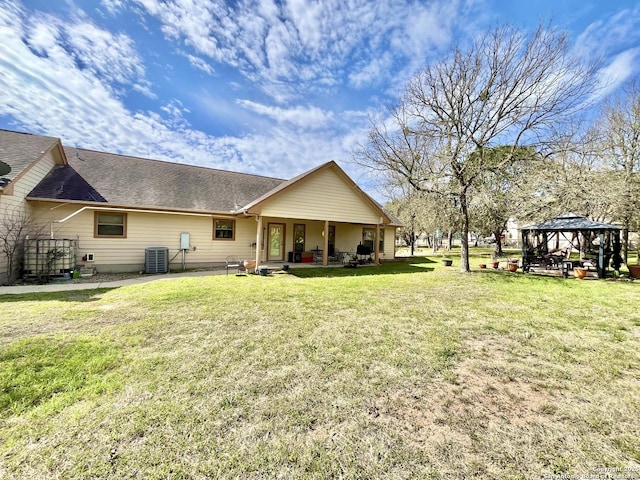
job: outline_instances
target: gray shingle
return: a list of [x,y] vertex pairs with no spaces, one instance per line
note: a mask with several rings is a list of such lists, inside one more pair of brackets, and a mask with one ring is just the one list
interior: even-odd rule
[[11,171],[1,177],[9,180],[4,182],[6,184],[13,180],[23,171],[49,149],[57,143],[58,139],[51,137],[31,134],[0,130],[0,160],[11,167]]
[[[65,151],[70,168],[93,188],[97,194],[111,204],[142,207],[154,207],[184,210],[226,212],[234,210],[278,186],[285,180],[175,163],[65,147]],[[55,194],[55,199],[70,199],[70,189],[56,193],[49,187],[46,194]],[[57,180],[63,181],[63,169],[59,169]],[[42,194],[36,197],[43,198]]]

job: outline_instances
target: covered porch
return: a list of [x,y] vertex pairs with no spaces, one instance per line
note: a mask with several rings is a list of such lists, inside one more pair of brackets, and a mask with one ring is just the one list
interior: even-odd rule
[[[354,259],[376,264],[394,258],[394,247],[395,227],[381,223],[373,224],[358,224],[326,220],[305,220],[258,216],[256,218],[256,242],[251,246],[256,267],[265,263],[279,262],[321,265],[345,264]],[[385,243],[385,237],[390,240]]]
[[395,227],[401,226],[399,221],[383,209],[381,205],[360,189],[336,163],[332,161],[286,182],[235,212],[245,217],[252,217],[256,220],[255,251],[256,268],[264,262],[290,261],[311,262],[323,265],[344,259],[346,255],[356,256],[367,249],[373,263],[394,258]]

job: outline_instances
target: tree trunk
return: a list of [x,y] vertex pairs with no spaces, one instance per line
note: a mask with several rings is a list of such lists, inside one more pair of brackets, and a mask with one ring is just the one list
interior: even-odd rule
[[462,215],[461,242],[461,272],[465,273],[470,272],[469,257],[469,241],[468,237],[469,231],[469,218],[466,191],[463,189],[459,194],[460,210]]
[[502,244],[501,240],[502,234],[502,229],[495,229],[493,233],[494,236],[496,240],[495,246],[495,250],[494,252],[496,257],[502,257],[503,255]]

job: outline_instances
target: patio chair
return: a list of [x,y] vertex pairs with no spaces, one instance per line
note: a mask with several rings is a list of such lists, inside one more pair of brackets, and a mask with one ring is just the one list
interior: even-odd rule
[[236,255],[230,255],[226,257],[226,275],[228,275],[230,269],[236,268],[236,273],[240,273],[240,269],[245,267],[244,266],[243,261]]

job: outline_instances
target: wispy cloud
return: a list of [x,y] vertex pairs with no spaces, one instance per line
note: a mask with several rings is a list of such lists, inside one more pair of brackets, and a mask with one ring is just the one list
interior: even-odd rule
[[190,64],[196,68],[203,71],[210,75],[214,75],[215,71],[211,65],[201,58],[190,54],[186,54]]
[[599,61],[602,65],[598,74],[599,89],[592,100],[596,101],[608,95],[629,79],[640,72],[640,65],[638,61],[640,57],[640,47],[636,47],[640,42],[640,31],[637,27],[640,22],[640,4],[632,8],[622,9],[613,16],[601,19],[589,25],[576,39],[574,53],[583,58]]
[[[238,69],[247,78],[257,83],[267,95],[280,102],[300,97],[311,90],[342,83],[357,89],[366,86],[383,84],[391,78],[397,78],[399,70],[413,69],[414,62],[422,62],[428,52],[440,49],[450,41],[450,26],[460,20],[456,14],[461,1],[443,2],[415,2],[409,1],[329,0],[318,2],[294,0],[278,3],[271,1],[248,0],[232,6],[224,2],[137,0],[138,4],[161,22],[164,34],[170,41],[182,41],[198,54]],[[348,71],[354,61],[357,66],[355,71]]]
[[635,7],[622,9],[614,15],[610,17],[606,17],[591,24],[576,38],[576,50],[581,55],[596,58],[605,57],[612,53],[616,54],[623,50],[637,46],[640,41],[640,30],[638,26],[640,23],[640,5],[636,5]]
[[289,124],[296,127],[302,127],[307,129],[325,128],[334,116],[332,112],[326,112],[319,108],[315,107],[306,107],[300,106],[287,109],[283,108],[265,105],[246,100],[239,100],[238,104],[257,113],[268,117],[279,123],[285,124]]
[[593,100],[597,100],[607,96],[639,72],[640,47],[626,50],[617,55],[598,72],[598,81],[599,87]]
[[5,12],[4,20],[5,27],[10,28],[8,21],[15,21],[13,34],[18,34],[23,44],[36,56],[66,68],[83,72],[88,75],[102,78],[105,84],[115,88],[125,85],[139,85],[143,91],[150,84],[145,78],[145,71],[142,60],[138,55],[133,41],[124,34],[117,34],[101,29],[91,22],[83,18],[75,18],[65,22],[51,15],[40,13],[26,15],[18,9],[12,9]]
[[[9,119],[14,128],[62,137],[68,145],[287,178],[331,159],[346,162],[354,145],[365,140],[372,103],[386,104],[418,68],[447,51],[451,44],[480,25],[485,0],[281,0],[240,0],[234,3],[220,0],[102,0],[98,8],[85,13],[68,0],[45,12],[23,7],[19,0],[0,0],[0,117]],[[637,72],[640,6],[594,23],[578,39],[578,47],[607,57],[601,76],[615,85]],[[126,33],[133,23],[142,31]],[[349,172],[359,181],[360,169]]]
[[[73,20],[62,27],[60,20],[50,15],[28,14],[15,2],[4,2],[0,11],[0,35],[3,39],[0,51],[0,116],[10,116],[16,129],[60,136],[65,144],[98,150],[148,157],[287,178],[328,160],[345,158],[345,152],[335,140],[346,127],[347,118],[331,123],[332,113],[313,106],[282,108],[246,101],[239,102],[241,108],[252,113],[247,118],[259,116],[265,119],[259,131],[237,137],[209,135],[192,127],[188,119],[191,113],[179,99],[164,102],[153,111],[133,111],[126,105],[127,95],[121,90],[145,88],[148,95],[155,94],[143,76],[145,71],[131,39],[113,36],[80,18]],[[97,48],[110,38],[122,41],[121,46],[105,55]],[[322,127],[331,129],[332,135],[317,131]],[[229,100],[228,117],[234,116]]]

